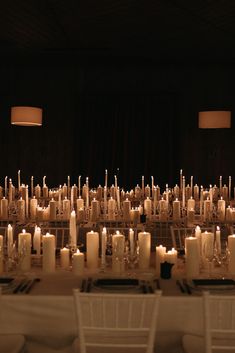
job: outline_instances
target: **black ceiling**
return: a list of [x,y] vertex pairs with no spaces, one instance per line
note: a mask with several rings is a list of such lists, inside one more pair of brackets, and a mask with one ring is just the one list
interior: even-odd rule
[[82,0],[13,0],[9,1],[1,1],[0,10],[0,52],[2,56],[14,53],[46,53],[72,55],[77,55],[85,58],[93,56],[149,58],[157,60],[172,62],[190,60],[198,62],[208,61],[229,63],[235,61],[235,1],[231,0]]

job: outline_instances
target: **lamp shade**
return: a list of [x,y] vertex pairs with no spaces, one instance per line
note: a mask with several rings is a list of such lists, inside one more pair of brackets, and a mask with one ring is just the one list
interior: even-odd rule
[[26,126],[41,126],[42,124],[42,108],[23,106],[13,106],[15,107],[11,107],[11,124],[15,125]]
[[228,128],[232,127],[231,126],[231,111],[203,111],[199,112],[199,128],[208,129]]

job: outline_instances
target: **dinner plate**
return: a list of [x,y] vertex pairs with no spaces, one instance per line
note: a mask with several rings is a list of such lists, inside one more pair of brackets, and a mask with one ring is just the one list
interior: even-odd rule
[[235,281],[231,279],[223,278],[219,278],[221,279],[193,279],[192,281],[195,288],[202,289],[207,289],[211,290],[216,289],[216,290],[229,289],[235,289]]
[[114,290],[126,290],[136,288],[139,286],[139,280],[135,279],[123,278],[100,278],[102,279],[98,279],[94,280],[93,285],[100,288]]

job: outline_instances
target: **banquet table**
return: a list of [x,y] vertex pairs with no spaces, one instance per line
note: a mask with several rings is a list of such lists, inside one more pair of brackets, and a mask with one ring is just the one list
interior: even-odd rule
[[[40,278],[40,281],[36,282],[28,294],[22,293],[14,294],[10,293],[3,288],[1,297],[0,314],[0,332],[5,334],[16,333],[20,333],[26,335],[27,345],[27,352],[31,353],[44,352],[72,352],[72,345],[73,341],[76,336],[76,320],[72,292],[73,288],[81,288],[83,279],[88,277],[97,278],[111,277],[112,273],[108,271],[102,273],[98,270],[92,272],[86,269],[83,276],[75,276],[70,269],[65,271],[58,267],[55,272],[46,274],[39,268],[35,268],[29,273],[23,274],[28,278]],[[182,352],[181,342],[181,338],[184,333],[202,334],[203,328],[203,321],[202,292],[193,290],[191,295],[186,292],[182,293],[176,283],[176,279],[183,275],[183,271],[173,272],[173,278],[169,279],[158,279],[162,293],[159,316],[156,335],[156,345],[159,352]],[[145,279],[154,286],[156,276],[154,267],[146,271],[135,270],[122,274],[123,277]]]

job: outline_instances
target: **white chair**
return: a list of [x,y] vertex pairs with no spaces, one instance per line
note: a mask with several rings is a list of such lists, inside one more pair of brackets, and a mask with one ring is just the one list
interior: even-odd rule
[[216,353],[235,352],[235,296],[219,295],[213,295],[208,292],[203,292],[203,304],[204,326],[204,336],[202,337],[187,334],[183,336],[183,348],[186,353],[202,352],[207,353],[218,352]]
[[[23,335],[19,334],[4,334],[0,332],[0,353],[22,353],[24,352],[25,344],[25,338]],[[2,294],[1,287],[0,289],[0,300]],[[0,301],[0,308],[1,306],[1,299]]]
[[99,294],[95,293],[81,293],[78,289],[74,289],[74,297],[77,320],[77,331],[78,335],[77,344],[79,344],[80,353],[86,353],[88,348],[94,348],[95,353],[99,347],[101,352],[108,351],[120,352],[132,349],[133,352],[139,350],[149,353],[153,352],[160,295],[162,291],[157,291],[153,294],[128,294],[106,293]]

